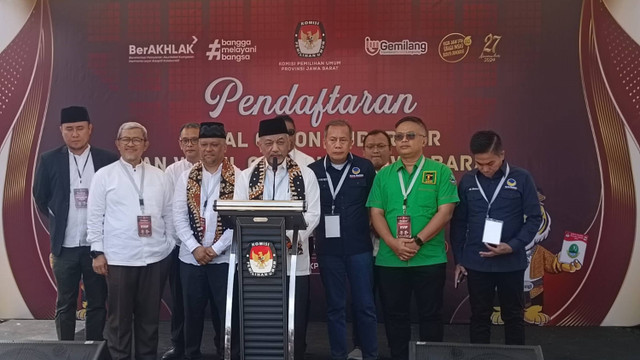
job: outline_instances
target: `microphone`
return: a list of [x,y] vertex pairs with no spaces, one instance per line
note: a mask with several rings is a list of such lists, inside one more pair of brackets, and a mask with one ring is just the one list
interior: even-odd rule
[[278,161],[276,156],[274,156],[273,158],[272,156],[272,161],[271,163],[274,175],[273,185],[272,200],[275,200],[276,184],[276,174],[278,166]]

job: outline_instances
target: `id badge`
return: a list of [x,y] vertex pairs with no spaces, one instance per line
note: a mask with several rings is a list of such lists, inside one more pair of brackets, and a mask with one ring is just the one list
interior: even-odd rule
[[138,235],[140,237],[151,237],[152,235],[152,227],[151,216],[145,215],[139,215],[138,217],[137,215]]
[[397,227],[396,238],[410,238],[412,237],[411,226],[411,219],[409,215],[400,215],[402,216],[397,216]]
[[339,214],[334,214],[330,215],[325,215],[324,220],[325,218],[325,236],[328,238],[333,238],[340,237],[340,218]]
[[482,242],[495,245],[499,245],[501,241],[501,236],[503,225],[503,221],[490,218],[485,219],[485,224],[483,233]]
[[75,188],[74,190],[73,188],[74,197],[75,207],[79,209],[82,208],[87,208],[87,204],[89,188]]

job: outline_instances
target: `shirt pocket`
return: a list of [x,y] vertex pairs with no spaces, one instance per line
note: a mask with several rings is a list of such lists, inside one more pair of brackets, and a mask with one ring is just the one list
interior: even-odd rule
[[365,178],[361,178],[357,179],[351,179],[353,180],[346,179],[343,186],[344,188],[341,192],[341,196],[343,201],[346,206],[357,205],[363,205],[365,204],[369,194],[367,184]]
[[501,213],[507,214],[511,214],[514,212],[521,211],[522,207],[522,197],[521,193],[517,190],[509,189],[502,189],[498,195],[492,207],[492,208]]
[[486,201],[480,192],[480,191],[475,190],[473,191],[467,191],[466,196],[468,207],[469,214],[475,214],[482,213],[483,215],[486,213],[488,205]]
[[434,213],[438,206],[438,192],[436,187],[432,185],[427,186],[419,186],[414,191],[418,194],[417,203],[418,207],[422,210],[426,211],[430,214]]

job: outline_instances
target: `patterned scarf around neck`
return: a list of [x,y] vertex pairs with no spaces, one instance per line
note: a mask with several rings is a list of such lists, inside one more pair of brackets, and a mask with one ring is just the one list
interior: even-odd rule
[[[304,180],[300,168],[296,162],[288,156],[285,158],[286,164],[286,168],[288,173],[289,183],[289,188],[291,196],[291,200],[305,200],[305,193]],[[266,158],[263,157],[263,159],[257,163],[251,174],[249,185],[249,200],[263,200],[265,176],[266,174]],[[303,254],[302,244],[298,241],[298,255]],[[287,247],[291,250],[291,244],[289,239],[287,239]]]
[[[193,167],[188,175],[187,186],[187,200],[189,221],[192,232],[198,243],[202,244],[204,239],[205,228],[202,223],[201,219],[201,193],[203,173],[204,166],[200,160]],[[229,162],[227,158],[224,158],[222,164],[219,193],[218,199],[223,200],[232,200],[234,195],[235,183],[235,170],[233,165]],[[214,242],[218,241],[224,231],[230,227],[223,226],[223,218],[218,214]]]

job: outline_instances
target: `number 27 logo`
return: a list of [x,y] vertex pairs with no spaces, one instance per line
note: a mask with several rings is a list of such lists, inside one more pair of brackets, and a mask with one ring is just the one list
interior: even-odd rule
[[484,40],[484,44],[482,52],[479,58],[482,59],[486,62],[491,62],[495,61],[495,59],[500,57],[500,55],[496,53],[496,48],[502,37],[501,35],[488,34]]

